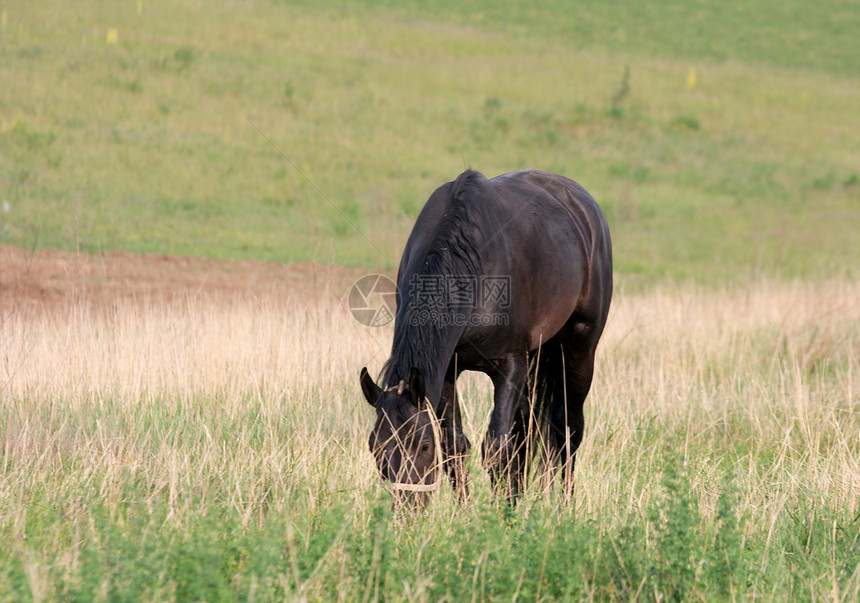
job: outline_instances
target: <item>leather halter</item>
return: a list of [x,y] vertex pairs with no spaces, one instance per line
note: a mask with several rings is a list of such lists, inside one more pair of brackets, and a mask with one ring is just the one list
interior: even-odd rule
[[[443,473],[442,468],[444,459],[441,446],[441,431],[440,422],[429,400],[425,395],[423,407],[420,412],[427,412],[431,425],[435,442],[435,455],[434,469],[436,473],[435,480],[430,484],[398,482],[388,482],[381,480],[381,485],[389,489],[410,492],[431,492],[437,490],[441,485],[443,478]],[[399,396],[409,389],[404,379],[395,386],[390,386],[384,389],[385,392],[396,392]]]

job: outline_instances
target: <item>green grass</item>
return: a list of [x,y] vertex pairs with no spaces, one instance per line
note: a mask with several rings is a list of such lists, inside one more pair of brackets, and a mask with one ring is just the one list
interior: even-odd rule
[[849,2],[832,2],[814,5],[798,0],[783,2],[768,0],[749,3],[736,1],[725,4],[666,2],[633,3],[626,0],[615,0],[586,6],[561,0],[545,0],[524,4],[510,1],[488,4],[475,0],[427,5],[419,1],[370,3],[345,0],[335,4],[359,10],[372,5],[377,15],[395,14],[406,19],[424,18],[502,32],[515,39],[535,37],[537,32],[574,50],[599,49],[624,56],[674,57],[689,60],[732,61],[790,69],[800,68],[855,77],[860,67],[854,33],[860,19]]
[[[587,431],[578,463],[575,502],[567,509],[532,485],[515,511],[496,504],[476,454],[471,460],[472,498],[461,509],[446,489],[412,522],[393,516],[365,445],[373,413],[359,398],[356,375],[363,363],[380,368],[391,333],[361,329],[340,307],[306,295],[286,302],[259,296],[219,303],[190,297],[172,306],[124,305],[40,315],[0,306],[0,600],[437,600],[640,599],[715,600],[857,599],[860,594],[860,502],[856,266],[860,265],[860,113],[859,12],[844,2],[727,4],[502,2],[487,8],[468,2],[139,2],[0,3],[0,243],[94,251],[124,250],[393,268],[415,216],[431,191],[469,165],[491,175],[527,166],[562,172],[582,182],[603,205],[612,228],[619,285],[587,409]],[[486,381],[464,380],[467,430],[477,449],[491,403]],[[809,277],[814,284],[776,284],[764,277]],[[698,281],[701,289],[666,288],[665,279]]]
[[[307,521],[273,513],[247,527],[237,512],[227,507],[215,512],[187,513],[184,526],[170,520],[164,508],[146,508],[143,492],[126,491],[122,517],[114,517],[104,504],[80,494],[91,524],[73,534],[50,535],[53,541],[81,540],[73,567],[55,557],[1,559],[0,581],[9,596],[26,596],[34,576],[44,584],[44,595],[64,600],[176,600],[180,601],[275,600],[425,600],[559,600],[652,598],[726,600],[734,598],[806,598],[812,593],[839,597],[840,589],[855,576],[860,548],[853,519],[828,510],[822,501],[803,503],[772,525],[777,537],[769,541],[760,533],[747,536],[733,509],[738,501],[731,484],[735,477],[727,472],[716,515],[702,515],[682,478],[671,476],[663,480],[664,492],[636,519],[613,529],[541,507],[511,518],[493,507],[469,510],[446,526],[443,517],[420,519],[400,529],[386,502],[376,502],[363,514],[342,503],[333,504]],[[55,526],[61,519],[37,510],[29,521],[34,544],[48,539],[36,526]],[[818,571],[833,568],[832,583]],[[702,535],[695,540],[683,536],[692,531]]]
[[[5,5],[0,54],[0,197],[11,209],[0,216],[2,241],[18,245],[321,262],[380,268],[394,268],[414,218],[432,190],[470,165],[490,176],[528,166],[564,173],[583,183],[604,206],[614,234],[617,271],[630,282],[648,284],[666,277],[710,282],[743,281],[765,272],[790,276],[849,270],[860,262],[860,248],[852,243],[860,216],[860,139],[857,13],[844,3],[766,3],[713,6],[621,2],[585,7],[559,2],[530,3],[527,9],[506,2],[484,10],[473,3],[421,4],[244,2],[246,3],[90,2],[86,5]],[[117,44],[107,44],[108,29],[117,28]],[[692,90],[686,83],[691,66],[698,77]]]
[[511,510],[494,498],[478,452],[492,403],[488,380],[465,376],[459,383],[465,429],[474,446],[470,462],[471,494],[466,506],[457,504],[447,483],[420,517],[396,516],[379,484],[366,439],[375,415],[358,393],[357,371],[364,362],[375,372],[385,359],[392,331],[361,327],[341,304],[310,294],[287,300],[261,292],[219,300],[188,297],[166,304],[120,302],[101,308],[74,305],[49,314],[4,308],[0,327],[5,359],[0,369],[0,601],[57,600],[209,601],[342,600],[739,600],[856,599],[860,594],[860,391],[858,283],[840,279],[812,284],[759,284],[731,292],[663,286],[652,292],[618,295],[599,351],[595,383],[586,406],[586,436],[578,454],[575,496],[569,507],[531,480],[519,505]]

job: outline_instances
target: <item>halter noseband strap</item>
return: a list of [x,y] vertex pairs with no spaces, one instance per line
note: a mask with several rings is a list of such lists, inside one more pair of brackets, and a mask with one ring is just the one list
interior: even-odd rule
[[[434,409],[428,398],[425,395],[423,407],[420,412],[427,412],[429,416],[435,442],[434,458],[434,469],[436,473],[436,477],[433,483],[428,484],[399,482],[382,482],[382,485],[393,490],[412,492],[431,492],[437,490],[441,485],[443,477],[443,473],[442,468],[444,459],[441,446],[441,432],[440,421],[436,414]],[[397,384],[387,387],[383,391],[390,392],[396,392],[399,396],[409,389],[404,379]]]

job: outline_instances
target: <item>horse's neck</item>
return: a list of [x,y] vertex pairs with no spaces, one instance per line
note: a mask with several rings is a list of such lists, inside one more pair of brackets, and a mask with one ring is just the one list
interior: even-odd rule
[[[432,324],[406,325],[406,333],[400,333],[400,338],[395,340],[389,362],[389,368],[385,378],[385,385],[390,386],[397,383],[402,379],[408,380],[412,366],[420,370],[425,380],[426,395],[435,405],[439,401],[445,376],[464,327],[449,325],[443,327]],[[434,329],[432,333],[427,330]]]

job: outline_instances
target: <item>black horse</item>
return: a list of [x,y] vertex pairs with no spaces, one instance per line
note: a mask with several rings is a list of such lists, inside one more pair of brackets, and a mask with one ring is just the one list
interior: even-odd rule
[[428,493],[440,486],[443,465],[453,486],[462,497],[466,492],[465,458],[471,446],[463,431],[455,384],[460,371],[471,370],[488,373],[494,387],[494,406],[483,446],[483,459],[497,490],[514,500],[522,490],[527,466],[538,450],[551,478],[562,467],[565,496],[572,495],[574,456],[583,436],[583,405],[592,381],[595,351],[607,318],[612,290],[611,242],[606,221],[597,203],[582,186],[565,177],[536,170],[521,170],[489,179],[470,169],[435,191],[421,211],[403,252],[397,279],[397,306],[391,354],[382,371],[381,388],[363,368],[360,377],[363,394],[378,414],[369,442],[384,483],[388,482],[398,499],[425,502]]

